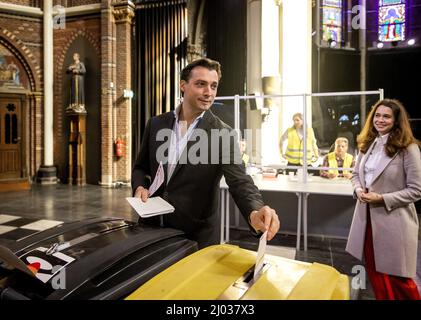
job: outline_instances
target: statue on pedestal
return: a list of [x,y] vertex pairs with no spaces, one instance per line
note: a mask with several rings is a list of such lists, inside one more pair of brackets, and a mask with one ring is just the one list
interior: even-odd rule
[[70,97],[69,105],[66,109],[66,113],[86,113],[85,105],[84,90],[84,74],[86,73],[86,69],[84,63],[80,61],[80,57],[79,53],[74,53],[73,56],[74,61],[67,69],[66,73],[71,74]]

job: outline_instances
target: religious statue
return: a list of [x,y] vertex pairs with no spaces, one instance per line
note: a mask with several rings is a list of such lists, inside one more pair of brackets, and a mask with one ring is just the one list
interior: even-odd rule
[[12,61],[11,61],[9,65],[7,67],[8,70],[10,70],[13,83],[16,85],[20,85],[20,75],[19,77],[20,71],[17,65]]
[[73,58],[74,62],[68,67],[66,73],[71,74],[70,97],[70,101],[66,111],[67,112],[86,113],[85,105],[84,92],[84,74],[86,73],[86,69],[84,63],[80,61],[80,57],[79,53],[74,53]]

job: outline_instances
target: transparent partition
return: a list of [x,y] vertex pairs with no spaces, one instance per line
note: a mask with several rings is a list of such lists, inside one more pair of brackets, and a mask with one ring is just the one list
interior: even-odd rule
[[377,91],[324,93],[292,95],[259,95],[220,97],[216,99],[211,111],[223,121],[238,131],[242,157],[248,171],[252,175],[258,173],[268,176],[287,175],[294,180],[302,180],[306,182],[308,177],[317,176],[328,179],[341,178],[349,179],[353,168],[357,153],[357,137],[371,108],[382,96],[382,90]]
[[309,97],[312,112],[311,125],[314,131],[319,151],[319,156],[316,162],[312,163],[308,168],[308,173],[328,179],[338,179],[336,178],[350,179],[358,152],[357,137],[365,123],[365,119],[372,107],[380,98],[382,94],[380,90],[372,92],[354,92],[334,93],[314,94]]
[[[230,97],[220,97],[216,98],[213,104],[210,109],[212,113],[222,120],[226,124],[233,128],[236,128],[236,104],[234,96]],[[246,125],[246,121],[247,113],[243,106],[243,108],[238,110],[238,115],[237,115],[240,120],[238,125],[245,129]]]

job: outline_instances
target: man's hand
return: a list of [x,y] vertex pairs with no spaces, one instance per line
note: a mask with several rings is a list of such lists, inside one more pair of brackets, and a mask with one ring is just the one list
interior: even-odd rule
[[140,198],[144,202],[146,202],[149,196],[149,191],[141,186],[139,186],[136,190],[135,195],[133,196]]
[[251,226],[257,231],[263,232],[268,231],[267,240],[271,240],[275,236],[278,231],[280,227],[280,222],[278,216],[274,210],[268,206],[264,206],[258,211],[254,211],[250,214],[249,218]]
[[346,179],[351,179],[352,177],[352,173],[345,173],[343,174]]
[[328,178],[331,179],[336,178],[337,174],[332,172],[329,172],[328,174]]

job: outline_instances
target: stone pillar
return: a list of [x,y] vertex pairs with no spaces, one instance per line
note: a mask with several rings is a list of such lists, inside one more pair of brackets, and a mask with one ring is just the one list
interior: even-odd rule
[[111,0],[103,0],[101,4],[101,52],[102,56],[101,63],[101,140],[101,151],[102,155],[101,168],[101,178],[100,185],[107,186],[112,186],[113,180],[113,105],[115,74],[115,61],[113,58],[113,52],[115,49],[115,45],[114,24],[111,4]]
[[132,142],[131,116],[132,112],[131,107],[131,94],[130,96],[132,81],[131,71],[132,67],[131,55],[132,31],[132,20],[134,16],[134,3],[127,1],[115,4],[113,10],[116,26],[116,48],[118,48],[116,55],[116,113],[116,127],[114,131],[116,135],[112,140],[121,139],[124,144],[123,154],[120,158],[114,157],[117,163],[115,181],[130,182],[131,178],[131,156]]
[[[311,71],[311,63],[312,41],[311,37],[312,31],[311,27],[312,23],[312,1],[283,0],[281,5],[282,15],[281,23],[282,41],[281,45],[282,63],[282,76],[283,94],[301,94],[312,92],[311,84],[312,80]],[[284,99],[283,108],[282,132],[292,125],[292,117],[294,113],[299,112],[303,113],[304,104],[302,96],[296,98],[291,97]],[[309,98],[306,106],[307,120],[307,125],[311,127],[311,100]]]
[[44,137],[43,144],[44,152],[43,163],[40,168],[37,175],[37,182],[44,184],[55,184],[57,181],[57,175],[56,168],[53,164],[53,71],[53,33],[52,0],[45,0],[43,9],[44,11],[43,36],[44,42],[44,53],[43,57],[44,63],[44,72],[43,76],[44,82],[44,115],[43,113],[44,121]]

